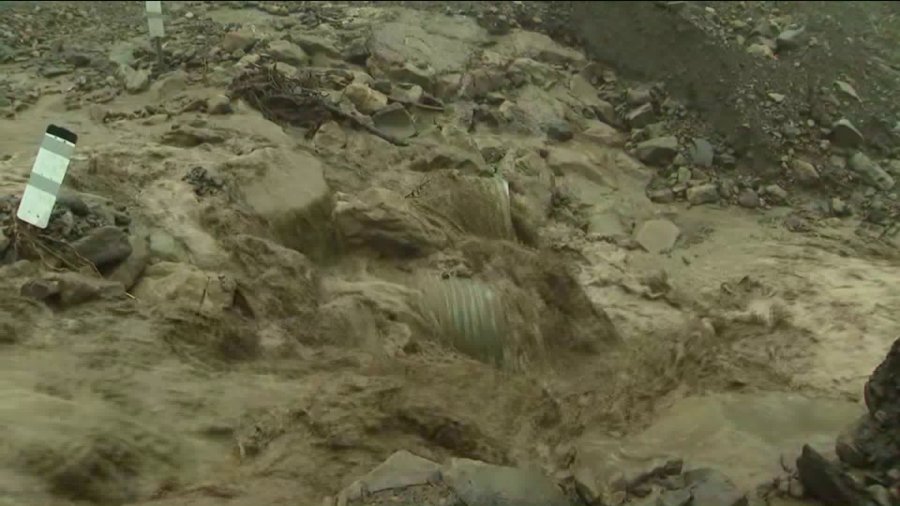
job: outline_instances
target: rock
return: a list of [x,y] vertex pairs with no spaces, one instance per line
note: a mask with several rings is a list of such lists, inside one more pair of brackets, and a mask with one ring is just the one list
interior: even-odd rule
[[110,116],[110,111],[104,107],[98,104],[91,104],[88,111],[90,116],[91,120],[97,123],[101,124],[105,123],[106,119]]
[[170,234],[162,230],[157,229],[152,231],[149,236],[149,247],[151,258],[174,262],[188,262],[189,256],[185,248]]
[[314,154],[267,147],[228,161],[220,171],[235,177],[243,197],[250,210],[268,221],[274,235],[281,244],[295,249],[317,260],[328,246],[331,231],[330,218],[332,211],[331,193],[324,178],[325,166]]
[[837,80],[834,83],[835,87],[842,93],[847,96],[861,102],[861,99],[853,86],[843,81]]
[[107,226],[96,229],[84,237],[72,243],[72,247],[76,252],[99,268],[125,260],[132,252],[132,248],[126,233],[115,227]]
[[596,105],[593,107],[598,118],[605,123],[611,125],[618,125],[619,123],[615,108],[611,103],[603,100],[598,100]]
[[856,441],[860,434],[865,428],[869,420],[869,415],[867,414],[848,427],[838,436],[835,447],[835,451],[839,459],[843,462],[851,466],[859,468],[868,467],[871,463],[866,455],[857,445]]
[[245,51],[255,44],[256,38],[250,31],[234,31],[226,34],[223,38],[221,45],[222,49],[227,53],[232,53],[239,50]]
[[718,202],[719,198],[718,190],[716,184],[708,183],[688,188],[686,192],[686,197],[690,204],[695,205],[709,204]]
[[233,110],[230,99],[228,96],[221,94],[217,94],[207,99],[206,104],[206,109],[209,114],[216,115],[221,115],[233,113]]
[[625,141],[625,136],[613,127],[605,123],[598,121],[594,121],[587,129],[576,135],[586,140],[603,146],[620,147],[624,145]]
[[336,47],[333,42],[326,38],[314,34],[308,33],[306,29],[290,31],[290,40],[295,44],[301,48],[307,53],[313,55],[321,54],[331,58],[338,59],[342,58],[341,52]]
[[692,495],[691,506],[747,506],[748,502],[747,497],[724,475],[711,469],[698,469],[684,473],[685,481]]
[[637,230],[635,234],[635,240],[647,251],[651,253],[661,253],[670,251],[675,244],[680,235],[680,229],[669,220],[659,219],[645,221]]
[[887,164],[886,170],[895,178],[900,177],[900,160],[889,160]]
[[20,293],[24,296],[59,306],[64,308],[99,299],[113,299],[121,297],[124,293],[121,285],[116,282],[112,282],[93,276],[72,272],[54,274],[42,279],[38,279],[27,282],[20,288]]
[[637,106],[648,104],[652,102],[652,96],[649,88],[629,88],[626,93],[626,100],[630,105]]
[[127,66],[122,66],[120,69],[124,80],[124,84],[126,91],[132,94],[140,93],[148,89],[150,84],[149,77],[149,73],[145,70],[136,70]]
[[804,183],[811,183],[819,180],[819,176],[818,172],[813,164],[807,161],[800,159],[793,159],[791,163],[792,172],[797,180]]
[[76,193],[70,190],[63,189],[57,198],[57,205],[62,206],[67,208],[76,216],[82,217],[86,216],[90,213],[90,209],[84,200]]
[[160,101],[170,100],[187,89],[187,84],[188,76],[186,72],[179,70],[169,74],[153,83],[152,92],[156,99]]
[[857,152],[849,159],[849,167],[860,176],[868,183],[882,190],[886,191],[892,189],[895,183],[894,179],[887,172],[861,152]]
[[765,187],[765,195],[770,198],[773,202],[781,204],[786,203],[788,196],[788,192],[776,184],[772,184]]
[[445,482],[465,503],[471,505],[514,506],[569,506],[569,501],[553,481],[538,471],[491,465],[469,459],[452,459],[451,464],[441,470]]
[[748,54],[756,56],[770,59],[774,59],[775,55],[771,47],[765,44],[756,43],[749,46],[746,51]]
[[678,141],[676,137],[672,136],[665,136],[652,139],[642,142],[636,146],[636,155],[638,159],[647,164],[660,166],[669,164],[675,157],[678,153]]
[[323,150],[327,152],[335,152],[346,147],[348,140],[347,136],[340,124],[334,121],[328,121],[320,126],[315,135],[313,141],[317,149]]
[[364,114],[370,115],[383,108],[388,105],[388,97],[384,94],[364,84],[355,82],[348,85],[344,90],[344,96],[354,104],[358,111]]
[[675,194],[671,189],[667,188],[662,189],[654,190],[648,192],[648,197],[652,202],[661,203],[671,203],[675,201]]
[[864,138],[861,132],[847,119],[841,119],[832,126],[830,134],[830,140],[835,146],[843,148],[855,148],[862,144]]
[[767,94],[771,100],[777,104],[781,103],[786,99],[786,95],[778,93],[771,92]]
[[804,445],[801,456],[797,459],[797,468],[801,482],[810,496],[819,500],[827,506],[873,506],[865,490],[839,468],[827,460],[808,445]]
[[851,215],[851,209],[844,201],[837,197],[833,197],[830,202],[831,212],[836,216],[841,217],[845,217]]
[[689,168],[684,166],[680,166],[677,170],[676,175],[677,183],[683,185],[688,183],[692,178],[692,173]]
[[137,282],[149,263],[150,257],[150,250],[149,239],[145,236],[135,236],[130,239],[132,251],[130,255],[122,262],[110,271],[106,278],[111,281],[119,282],[123,286],[126,291],[130,290]]
[[690,506],[692,499],[692,493],[688,490],[674,490],[664,492],[656,501],[655,506]]
[[365,247],[397,257],[426,255],[440,250],[448,244],[449,238],[437,223],[410,206],[409,201],[401,195],[382,188],[370,188],[355,196],[344,196],[339,200],[334,212],[336,229],[344,245],[355,248]]
[[344,500],[353,500],[358,499],[365,494],[372,494],[386,490],[396,490],[418,485],[425,485],[440,478],[441,467],[436,463],[403,450],[394,453],[388,459],[362,478],[356,481],[341,492],[340,497]]
[[755,191],[751,189],[743,189],[738,196],[738,204],[743,207],[752,209],[759,207],[760,203],[759,197]]
[[40,73],[43,77],[50,78],[57,77],[71,73],[73,71],[70,67],[56,66],[49,66],[41,69]]
[[236,284],[226,276],[216,273],[203,271],[192,265],[168,262],[160,262],[147,267],[143,276],[134,288],[133,295],[149,304],[174,305],[187,309],[196,310],[210,316],[218,316],[233,305]]
[[547,136],[554,141],[563,142],[571,140],[574,136],[571,126],[567,122],[559,121],[550,124],[546,128]]
[[399,103],[394,103],[383,108],[373,115],[373,121],[376,127],[380,130],[399,139],[406,139],[415,135],[418,133],[412,118],[404,106]]
[[776,39],[776,45],[778,52],[798,48],[803,42],[805,38],[805,28],[801,27],[799,28],[785,30],[778,35]]
[[[413,104],[417,104],[421,102],[425,94],[424,90],[421,86],[413,84],[408,84],[404,83],[393,88],[393,97],[395,97],[401,101]],[[390,94],[391,90],[386,93]]]
[[701,138],[694,138],[688,153],[693,164],[700,167],[712,167],[714,156],[714,148],[710,142]]
[[643,128],[656,121],[656,116],[652,104],[647,103],[630,111],[626,116],[626,121],[629,127],[633,129]]
[[267,51],[276,61],[283,62],[292,65],[300,66],[309,63],[309,57],[303,49],[297,45],[285,40],[276,40],[269,43]]
[[320,280],[315,264],[298,251],[281,246],[271,241],[252,235],[240,234],[225,240],[233,261],[241,267],[239,282],[241,294],[253,318],[267,321],[278,320],[287,323],[292,320],[307,325],[310,333],[317,331],[311,323],[317,316],[318,303],[320,290]]

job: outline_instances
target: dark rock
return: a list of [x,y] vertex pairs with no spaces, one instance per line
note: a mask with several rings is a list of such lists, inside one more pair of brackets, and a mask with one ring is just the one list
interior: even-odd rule
[[548,137],[553,140],[560,142],[565,142],[570,140],[574,137],[574,133],[571,127],[567,122],[559,121],[548,125],[546,129]]
[[666,165],[672,161],[678,153],[678,141],[676,137],[672,136],[653,138],[637,145],[636,150],[636,155],[639,160],[650,165]]
[[74,242],[72,246],[77,253],[98,267],[109,265],[126,259],[132,252],[132,247],[126,233],[116,227],[109,226],[96,229],[86,236]]
[[633,129],[643,128],[650,124],[654,123],[656,120],[656,114],[651,104],[647,103],[632,110],[626,115],[626,121],[629,127]]
[[711,143],[705,139],[695,138],[689,150],[689,155],[693,164],[700,167],[711,167],[714,159],[714,149]]
[[467,459],[453,459],[450,465],[442,470],[443,479],[466,504],[484,506],[570,506],[569,500],[551,479],[536,471],[492,465]]
[[837,466],[826,459],[808,445],[804,445],[801,456],[797,460],[797,467],[801,483],[809,494],[822,502],[827,506],[874,506],[865,490]]
[[726,476],[712,469],[698,469],[685,473],[685,479],[692,496],[691,506],[748,506],[748,499]]
[[391,95],[393,86],[390,80],[383,79],[377,80],[372,84],[372,88],[386,95]]
[[714,184],[708,183],[688,188],[686,194],[687,200],[693,205],[709,204],[718,202],[719,198],[718,187]]
[[88,206],[82,198],[74,192],[63,190],[57,198],[57,204],[68,209],[75,215],[81,217],[87,216],[91,211]]
[[855,148],[862,144],[864,138],[861,132],[847,119],[841,119],[832,126],[830,134],[830,140],[835,146],[843,148]]

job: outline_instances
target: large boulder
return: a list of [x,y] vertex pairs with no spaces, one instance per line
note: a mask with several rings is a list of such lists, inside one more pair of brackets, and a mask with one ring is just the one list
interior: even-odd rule
[[160,262],[147,268],[142,279],[134,288],[133,295],[146,303],[173,306],[179,309],[194,310],[206,315],[215,316],[220,315],[233,305],[236,285],[234,281],[218,273],[203,271],[191,265],[169,262]]

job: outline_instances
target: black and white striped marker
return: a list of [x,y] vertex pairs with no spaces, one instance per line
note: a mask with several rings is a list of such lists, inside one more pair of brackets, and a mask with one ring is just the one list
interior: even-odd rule
[[146,1],[146,13],[148,20],[149,30],[151,38],[161,39],[165,35],[164,30],[161,1],[157,0],[158,1]]
[[32,169],[30,177],[17,211],[17,217],[23,221],[42,229],[47,227],[71,158],[77,142],[77,135],[67,129],[51,124],[47,128]]

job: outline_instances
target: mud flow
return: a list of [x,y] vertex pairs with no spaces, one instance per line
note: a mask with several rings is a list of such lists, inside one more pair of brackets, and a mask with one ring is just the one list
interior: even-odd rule
[[0,427],[0,505],[94,505],[739,506],[816,504],[849,506],[900,505],[900,277],[897,179],[900,175],[900,11],[890,2],[189,2],[163,2],[161,19],[143,2],[3,2],[0,6]]

